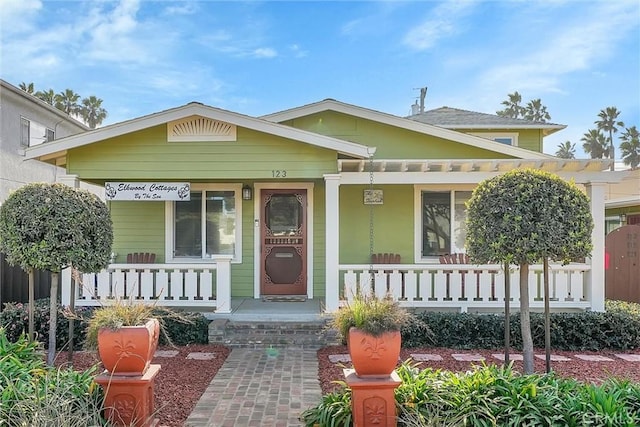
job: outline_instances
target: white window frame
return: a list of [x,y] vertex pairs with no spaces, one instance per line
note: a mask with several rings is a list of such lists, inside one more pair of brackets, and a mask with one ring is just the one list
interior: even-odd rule
[[[28,117],[20,116],[20,144],[25,147],[32,147],[47,142],[49,142],[55,139],[55,132],[54,130],[39,122],[26,118]],[[44,129],[44,134],[40,137],[34,135],[36,129]],[[26,136],[24,130],[24,125],[27,125]],[[32,139],[34,139],[35,143],[32,143]]]
[[[208,191],[234,191],[235,197],[236,220],[235,229],[235,249],[231,263],[242,263],[242,184],[197,184],[191,183],[191,192]],[[181,202],[167,201],[165,205],[165,258],[167,263],[206,263],[216,259],[217,255],[213,255],[210,259],[194,257],[182,257],[178,258],[174,257],[174,251],[175,203]],[[228,258],[229,255],[221,255],[219,257]],[[207,233],[203,226],[203,233]]]
[[[470,192],[474,189],[467,186],[453,185],[454,186],[431,185],[414,185],[414,262],[417,264],[430,264],[439,263],[439,256],[432,256],[422,257],[422,251],[423,227],[422,220],[422,191],[433,192],[448,192],[450,197],[451,214],[455,215],[455,192]],[[449,225],[451,253],[459,253],[465,251],[464,247],[460,248],[455,246],[455,221],[451,220]]]
[[[476,132],[470,134],[472,135],[492,140],[496,142],[503,143],[495,140],[498,138],[511,138],[511,146],[518,146],[518,132]],[[506,145],[508,144],[503,144]]]

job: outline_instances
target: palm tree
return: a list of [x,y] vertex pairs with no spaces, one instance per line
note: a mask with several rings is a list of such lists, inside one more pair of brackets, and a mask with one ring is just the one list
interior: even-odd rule
[[61,92],[55,96],[55,107],[65,112],[66,114],[73,115],[77,114],[80,110],[80,106],[78,102],[81,96],[70,89],[67,89],[63,92]]
[[34,95],[41,100],[51,105],[54,105],[56,95],[52,88],[46,91],[37,91]]
[[85,122],[91,129],[95,129],[107,116],[107,112],[101,105],[103,100],[96,97],[92,95],[92,96],[82,99],[82,106],[80,110],[80,114]]
[[508,100],[503,101],[501,104],[507,107],[503,110],[497,111],[496,113],[498,116],[514,118],[519,118],[523,115],[524,111],[524,107],[521,106],[522,98],[520,94],[516,90],[513,94],[508,94]]
[[25,82],[21,82],[19,86],[20,89],[32,95],[34,94],[34,84],[33,82],[26,84]]
[[523,117],[528,120],[539,122],[545,122],[551,119],[550,115],[547,111],[547,107],[542,104],[540,98],[529,101],[523,110]]
[[584,135],[581,139],[585,153],[590,154],[592,159],[601,159],[609,156],[609,147],[606,138],[602,132],[598,129],[592,129],[587,132]]
[[598,115],[600,119],[593,122],[597,125],[598,129],[604,132],[608,132],[609,136],[608,141],[610,150],[609,151],[609,156],[613,161],[610,169],[611,171],[615,170],[615,149],[613,141],[613,133],[617,132],[618,128],[624,126],[624,122],[616,120],[620,113],[616,107],[608,107],[599,112]]
[[621,153],[624,164],[629,166],[633,169],[637,168],[640,164],[640,134],[635,125],[629,128],[626,128],[624,133],[621,134],[620,138],[622,141],[620,145]]
[[567,140],[567,141],[558,145],[558,149],[556,152],[556,156],[560,158],[567,159],[575,159],[575,143],[572,144],[571,142]]

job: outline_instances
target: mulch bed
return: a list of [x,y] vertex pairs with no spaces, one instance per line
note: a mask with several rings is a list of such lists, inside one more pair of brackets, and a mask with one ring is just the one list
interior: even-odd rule
[[[162,347],[158,350],[176,350],[180,353],[173,357],[156,357],[153,362],[162,365],[155,382],[156,416],[161,427],[173,427],[182,426],[230,352],[229,348],[218,345],[193,345],[181,347]],[[585,381],[597,383],[611,377],[624,378],[640,383],[640,362],[631,362],[618,358],[615,354],[626,353],[622,351],[580,352],[552,351],[554,355],[569,357],[570,361],[551,362],[552,369],[559,375]],[[422,353],[440,355],[443,360],[421,362],[420,366],[463,372],[482,362],[457,361],[450,356],[454,353],[478,354],[484,357],[487,364],[500,364],[501,362],[493,357],[493,353],[502,353],[502,350],[455,350],[439,348],[414,348],[401,350],[401,360],[409,359],[412,353]],[[319,377],[322,392],[327,393],[339,389],[340,385],[334,382],[344,380],[342,368],[351,367],[350,363],[331,363],[328,355],[348,354],[346,346],[330,346],[318,349]],[[82,371],[100,362],[96,352],[75,352],[73,359],[73,367]],[[600,362],[586,361],[575,358],[575,354],[586,354],[609,357],[612,362]],[[187,354],[195,352],[215,353],[216,357],[209,360],[186,359]],[[535,358],[535,371],[542,374],[545,370],[545,360]],[[61,353],[57,359],[57,366],[67,363],[67,353]],[[514,369],[521,372],[523,363],[515,360]],[[544,354],[544,349],[536,349],[535,354]],[[640,349],[627,353],[640,354]]]
[[[640,383],[640,362],[630,362],[614,356],[623,353],[640,354],[640,350],[628,352],[621,351],[581,352],[553,351],[552,355],[568,357],[571,361],[551,361],[551,370],[561,376],[571,378],[586,382],[598,383],[610,377],[625,378]],[[479,354],[485,358],[484,363],[500,365],[501,361],[493,357],[493,354],[504,353],[504,350],[455,350],[444,348],[413,348],[411,349],[402,349],[400,359],[405,360],[411,358],[411,354],[422,353],[438,355],[442,357],[442,361],[428,361],[420,362],[420,367],[463,372],[467,371],[474,365],[482,364],[484,362],[457,361],[450,355],[455,353],[472,354]],[[345,346],[331,346],[322,348],[318,352],[320,384],[324,394],[342,388],[334,382],[344,380],[343,368],[351,368],[351,363],[332,363],[329,359],[329,355],[349,354]],[[614,360],[601,362],[587,361],[575,358],[575,354],[594,355],[608,357]],[[534,368],[536,373],[545,373],[545,360],[536,358],[534,360]],[[522,372],[522,361],[513,361],[515,371]],[[544,349],[535,349],[534,354],[545,355]],[[510,354],[515,354],[519,352],[514,350]]]
[[[191,345],[180,347],[162,347],[158,350],[176,350],[180,353],[173,357],[155,357],[152,363],[161,365],[161,369],[155,380],[155,393],[156,417],[159,421],[159,426],[167,427],[182,426],[193,410],[198,401],[224,362],[230,352],[229,348],[218,345]],[[97,352],[75,352],[73,358],[74,369],[83,370],[100,363]],[[194,352],[215,353],[216,357],[209,360],[186,359],[187,355]],[[58,355],[56,365],[67,364],[67,352]]]

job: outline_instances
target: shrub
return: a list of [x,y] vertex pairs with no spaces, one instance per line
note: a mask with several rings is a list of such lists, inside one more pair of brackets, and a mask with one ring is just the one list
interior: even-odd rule
[[97,366],[81,373],[70,369],[58,369],[47,367],[42,356],[38,351],[38,343],[29,341],[24,333],[13,343],[9,341],[3,328],[0,328],[0,419],[9,426],[44,426],[51,425],[52,420],[64,420],[64,425],[72,427],[76,426],[99,425],[103,423],[100,416],[103,399],[102,391],[93,380],[96,374]]
[[[589,426],[634,426],[640,423],[639,399],[640,385],[626,380],[609,380],[600,385],[587,384],[549,374],[520,375],[509,367],[497,366],[478,366],[467,372],[459,373],[430,369],[421,369],[410,361],[406,361],[396,370],[402,381],[395,393],[399,425],[410,426],[451,426],[455,425],[476,426]],[[341,390],[325,395],[319,405],[304,412],[301,418],[307,426],[323,425],[340,426],[351,426],[351,391],[345,386]]]
[[[208,344],[208,326],[210,322],[205,316],[200,313],[180,312],[179,317],[167,316],[163,317],[163,329],[173,345]],[[159,343],[164,346],[170,343],[165,336],[165,334],[161,334]]]
[[[4,327],[6,335],[9,341],[13,342],[17,341],[22,333],[27,333],[28,329],[28,304],[18,303],[6,303],[2,312],[0,312],[0,327]],[[49,332],[49,306],[50,302],[49,298],[35,300],[34,309],[34,328],[36,332],[36,339],[44,344],[46,349],[48,346],[48,342],[45,337],[47,337]],[[85,338],[86,322],[80,319],[88,317],[93,309],[89,307],[78,307],[76,311],[80,320],[76,321],[74,331],[74,345],[75,349],[80,349],[81,345]],[[59,306],[58,310],[56,334],[56,345],[58,349],[63,349],[69,342],[68,329],[69,320],[65,316],[62,308]]]
[[[611,349],[626,350],[640,348],[640,305],[628,303],[610,303],[611,310],[606,312],[551,313],[551,346],[556,349],[574,351]],[[502,348],[504,344],[504,316],[499,314],[440,313],[435,312],[425,312],[417,315],[418,319],[426,324],[433,333],[432,337],[413,334],[404,339],[404,334],[410,335],[410,330],[403,330],[403,345],[414,347],[433,345],[440,347],[457,348]],[[534,346],[544,348],[544,316],[539,313],[531,313],[531,327]],[[520,317],[517,313],[510,316],[511,345],[515,348],[522,348],[522,339],[520,325]]]
[[[164,330],[172,343],[176,345],[203,344],[208,344],[208,328],[209,320],[199,313],[181,312],[175,317],[163,313]],[[28,304],[16,303],[6,303],[3,310],[0,314],[0,327],[4,327],[7,339],[11,342],[16,342],[22,333],[28,330]],[[45,337],[48,336],[49,326],[49,298],[35,301],[34,322],[38,340],[46,341]],[[88,320],[95,309],[94,307],[76,307],[74,335],[74,346],[76,350],[81,349],[85,342]],[[68,343],[68,319],[64,316],[69,315],[59,306],[57,319],[56,340],[58,349],[64,348]],[[170,341],[161,333],[160,345],[166,345]],[[154,311],[159,310],[165,311],[155,307]]]

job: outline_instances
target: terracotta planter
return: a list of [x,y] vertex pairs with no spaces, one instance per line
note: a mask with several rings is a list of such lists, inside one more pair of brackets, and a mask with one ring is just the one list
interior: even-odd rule
[[142,376],[148,368],[156,350],[158,343],[160,327],[158,319],[150,319],[145,325],[137,326],[125,326],[115,330],[107,328],[100,329],[98,333],[98,349],[99,355],[107,371],[115,375],[132,376]]
[[357,376],[362,377],[380,378],[389,376],[396,367],[399,358],[401,346],[401,335],[400,331],[387,332],[377,337],[375,337],[356,328],[352,327],[349,331],[347,340],[347,344],[352,363]]

